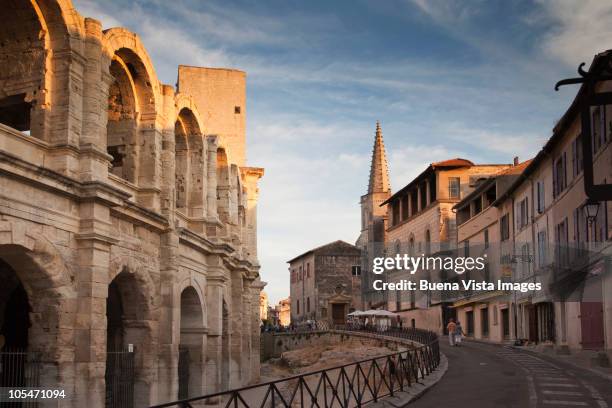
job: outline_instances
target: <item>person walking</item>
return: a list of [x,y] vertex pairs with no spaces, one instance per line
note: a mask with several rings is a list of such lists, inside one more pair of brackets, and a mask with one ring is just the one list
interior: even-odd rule
[[449,345],[451,346],[455,346],[455,339],[456,325],[453,318],[450,318],[447,327],[448,334],[449,340]]
[[456,346],[460,346],[461,342],[462,342],[462,338],[465,334],[462,329],[462,327],[460,321],[457,321],[455,327],[455,334],[454,341]]

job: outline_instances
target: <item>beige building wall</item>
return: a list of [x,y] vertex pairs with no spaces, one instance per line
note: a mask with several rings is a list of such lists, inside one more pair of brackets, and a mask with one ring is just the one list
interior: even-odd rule
[[220,145],[227,148],[231,153],[231,161],[240,166],[244,166],[246,162],[246,73],[235,69],[198,67],[179,65],[178,78],[178,91],[192,95],[197,105],[203,121],[206,133],[219,136]]
[[295,323],[306,319],[314,318],[315,312],[315,307],[318,303],[317,295],[315,287],[315,258],[313,253],[300,259],[290,264],[290,288],[291,310],[291,321]]
[[[432,164],[435,169],[431,170],[436,183],[434,188],[431,176],[424,175],[422,182],[413,181],[419,198],[417,202],[418,213],[407,217],[404,214],[405,206],[399,209],[400,222],[394,222],[392,204],[387,204],[387,211],[391,224],[387,229],[387,254],[433,255],[437,252],[457,248],[456,218],[452,207],[474,189],[478,180],[496,173],[509,167],[509,165],[465,165],[458,168],[435,168],[437,164]],[[389,293],[388,308],[399,313],[406,325],[416,324],[416,326],[442,332],[445,326],[442,321],[443,317],[443,300],[439,292],[425,292],[418,291],[393,291]],[[389,281],[397,282],[403,279],[417,282],[422,279],[433,281],[441,281],[441,272],[419,270],[412,276],[400,271],[390,273]],[[449,181],[450,177],[459,178],[459,198],[449,198]],[[427,192],[425,204],[421,202],[421,189]],[[408,213],[412,215],[413,201],[409,200]],[[436,189],[434,202],[431,196],[431,187]],[[397,196],[401,197],[403,193],[397,193],[391,200]]]

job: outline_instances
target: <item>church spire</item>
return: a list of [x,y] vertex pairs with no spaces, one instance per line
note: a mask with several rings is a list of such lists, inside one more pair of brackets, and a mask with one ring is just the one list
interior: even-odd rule
[[368,190],[368,194],[377,193],[387,193],[391,191],[390,186],[387,161],[382,133],[379,120],[376,123],[376,132],[374,145],[373,149]]

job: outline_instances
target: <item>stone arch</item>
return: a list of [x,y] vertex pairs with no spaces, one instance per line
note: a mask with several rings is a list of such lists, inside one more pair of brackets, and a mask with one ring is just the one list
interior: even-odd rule
[[23,316],[29,319],[25,342],[21,346],[31,352],[40,353],[42,364],[40,385],[53,387],[62,382],[62,378],[71,376],[74,352],[74,338],[68,327],[73,327],[76,310],[76,293],[72,285],[72,275],[58,250],[45,236],[34,231],[22,222],[0,222],[0,260],[2,272],[2,288],[0,292],[0,311],[4,313],[3,297],[8,298],[13,290],[21,286],[29,309]]
[[207,134],[204,121],[202,120],[202,116],[196,106],[194,99],[189,95],[180,92],[175,95],[175,109],[176,117],[178,118],[181,111],[185,109],[189,111],[193,116],[194,121],[195,119],[195,125],[199,129],[201,134]]
[[113,376],[117,376],[120,368],[113,362],[117,352],[129,353],[133,351],[134,367],[134,387],[133,396],[136,406],[149,405],[153,402],[154,394],[154,384],[156,380],[156,338],[157,334],[158,310],[155,289],[149,270],[144,263],[126,255],[112,259],[110,263],[106,309],[107,317],[107,352],[105,381],[108,393],[113,393]]
[[154,67],[148,54],[138,35],[124,28],[112,28],[104,31],[103,45],[104,55],[108,58],[107,67],[116,54],[127,63],[133,64],[137,72],[141,74],[141,81],[139,81],[139,92],[143,96],[147,96],[153,99],[147,103],[153,102],[141,114],[160,112],[162,101],[160,83],[156,74]]
[[179,353],[178,376],[179,381],[178,392],[178,398],[180,399],[198,395],[202,395],[204,388],[204,365],[206,353],[206,334],[204,306],[205,304],[204,300],[194,286],[189,285],[180,291]]
[[51,2],[34,0],[9,0],[0,10],[0,19],[4,22],[0,27],[0,122],[38,138],[48,140],[50,132],[51,116],[57,110],[57,116],[66,114],[55,107],[62,105],[60,92],[68,86],[67,76],[69,70],[64,68],[67,59],[71,58],[67,52],[71,48],[69,37],[83,34],[82,22],[76,15],[70,2],[64,1]]
[[203,140],[200,122],[197,113],[184,106],[178,113],[175,125],[175,173],[176,195],[176,208],[182,210],[186,215],[194,217],[203,217],[205,212],[206,178],[206,164],[207,154]]
[[106,58],[111,80],[109,86],[107,124],[107,152],[113,157],[112,164],[114,174],[141,187],[155,187],[158,170],[158,158],[161,154],[161,136],[157,137],[158,119],[162,101],[160,84],[148,55],[137,35],[120,27],[104,31],[103,44],[103,54]]
[[230,216],[231,212],[230,207],[230,187],[231,189],[230,180],[230,169],[226,149],[222,147],[217,148],[216,163],[217,196],[217,213],[220,220],[225,223],[230,222]]

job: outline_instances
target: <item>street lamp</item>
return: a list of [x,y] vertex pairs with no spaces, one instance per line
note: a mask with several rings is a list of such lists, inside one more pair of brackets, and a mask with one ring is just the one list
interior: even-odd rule
[[596,220],[600,205],[599,206],[599,202],[592,200],[587,200],[583,205],[583,210],[585,214],[587,220],[590,226],[595,220]]

